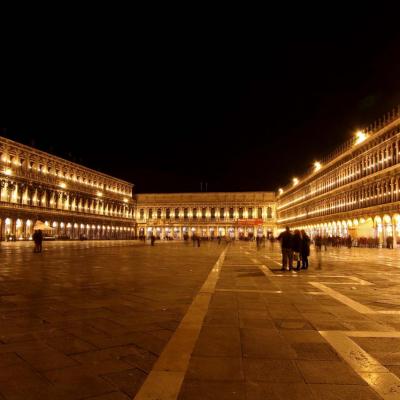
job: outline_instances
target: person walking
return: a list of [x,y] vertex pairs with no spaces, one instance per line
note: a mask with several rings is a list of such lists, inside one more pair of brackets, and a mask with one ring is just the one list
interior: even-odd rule
[[301,230],[301,255],[302,269],[308,269],[309,264],[308,259],[308,258],[310,254],[310,239],[309,237],[304,230]]
[[297,271],[301,270],[300,269],[300,261],[301,241],[302,241],[301,238],[300,232],[299,230],[295,230],[292,241],[293,259],[297,263],[296,268]]
[[282,261],[282,267],[281,271],[286,271],[287,265],[290,272],[291,271],[293,267],[292,265],[293,261],[293,255],[292,244],[293,236],[288,226],[286,226],[285,231],[281,232],[279,236],[278,235],[278,239],[281,243]]

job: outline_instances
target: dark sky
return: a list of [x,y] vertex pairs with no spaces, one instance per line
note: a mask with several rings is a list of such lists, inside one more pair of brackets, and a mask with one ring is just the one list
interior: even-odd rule
[[[218,54],[221,43],[215,44],[210,52],[204,51],[186,53],[183,49],[170,50],[163,44],[153,51],[158,55],[138,52],[138,59],[145,55],[150,57],[147,62],[138,62],[136,68],[120,70],[114,68],[107,80],[90,81],[95,90],[86,100],[85,93],[76,93],[79,121],[75,116],[74,104],[59,123],[28,128],[5,128],[3,135],[134,183],[138,193],[152,192],[200,191],[200,181],[208,182],[208,191],[233,191],[274,190],[288,183],[293,176],[302,174],[314,161],[323,157],[351,136],[357,129],[371,122],[400,102],[400,39],[398,24],[366,32],[355,24],[307,36],[294,34],[288,39],[269,35],[246,52],[235,54],[235,46],[229,45],[229,56]],[[85,113],[85,100],[91,105],[91,112]]]

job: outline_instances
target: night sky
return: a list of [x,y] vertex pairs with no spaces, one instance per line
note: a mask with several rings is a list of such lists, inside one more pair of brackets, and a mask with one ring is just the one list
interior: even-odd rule
[[121,71],[121,78],[116,71],[111,84],[101,84],[87,101],[93,105],[87,114],[80,93],[75,94],[81,110],[77,114],[73,106],[67,115],[55,125],[48,125],[43,121],[42,126],[33,128],[3,128],[2,135],[60,156],[133,183],[138,193],[200,191],[200,182],[207,182],[208,191],[237,191],[274,190],[287,184],[293,176],[300,176],[317,160],[328,154],[360,128],[370,123],[400,102],[400,39],[395,27],[368,33],[356,27],[313,35],[296,35],[284,39],[268,35],[256,54],[232,56],[233,46],[226,60],[223,55],[213,58],[217,51],[186,54],[167,50],[160,45],[158,56],[137,64],[135,69]]

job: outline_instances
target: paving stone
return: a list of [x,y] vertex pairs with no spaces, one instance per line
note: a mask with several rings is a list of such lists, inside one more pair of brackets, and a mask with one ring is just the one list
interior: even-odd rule
[[297,365],[307,383],[320,383],[343,384],[366,385],[365,381],[360,378],[348,365],[343,362],[337,361],[318,361],[298,360]]
[[203,326],[193,352],[193,355],[198,356],[221,356],[236,357],[241,356],[240,334],[238,328],[228,327]]
[[259,400],[263,399],[276,400],[315,400],[307,384],[297,382],[283,383],[259,382],[249,381],[246,385],[246,400]]
[[324,384],[311,384],[309,386],[314,396],[315,400],[377,400],[382,398],[368,387],[364,386],[339,384],[340,385]]
[[243,382],[227,382],[199,381],[185,380],[179,394],[178,400],[246,400],[245,386]]
[[226,357],[192,357],[189,363],[189,366],[186,375],[187,379],[192,380],[205,380],[230,381],[243,380],[244,378],[242,367],[242,358]]
[[278,382],[282,383],[297,382],[303,382],[302,377],[295,363],[290,360],[275,360],[256,358],[247,358],[243,360],[246,380],[251,381]]
[[269,329],[247,328],[242,328],[241,333],[243,353],[243,357],[257,357],[275,359],[292,359],[296,358],[296,353],[285,340],[281,337],[277,331]]

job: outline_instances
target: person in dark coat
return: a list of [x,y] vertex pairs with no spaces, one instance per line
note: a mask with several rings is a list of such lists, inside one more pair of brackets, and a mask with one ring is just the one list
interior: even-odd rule
[[310,239],[309,237],[303,229],[301,232],[301,253],[302,269],[307,269],[309,265],[308,260],[308,258],[310,254]]
[[285,230],[279,234],[278,239],[281,243],[282,259],[282,267],[281,271],[285,271],[287,264],[290,272],[292,269],[293,259],[293,255],[292,244],[293,236],[291,232],[290,233],[290,228],[287,226]]
[[295,230],[293,237],[292,244],[293,256],[293,260],[297,262],[297,271],[301,270],[300,269],[300,259],[301,243],[302,239],[301,238],[300,232],[299,230]]
[[33,235],[32,238],[35,244],[34,252],[42,252],[42,248],[43,234],[41,230],[36,230]]

